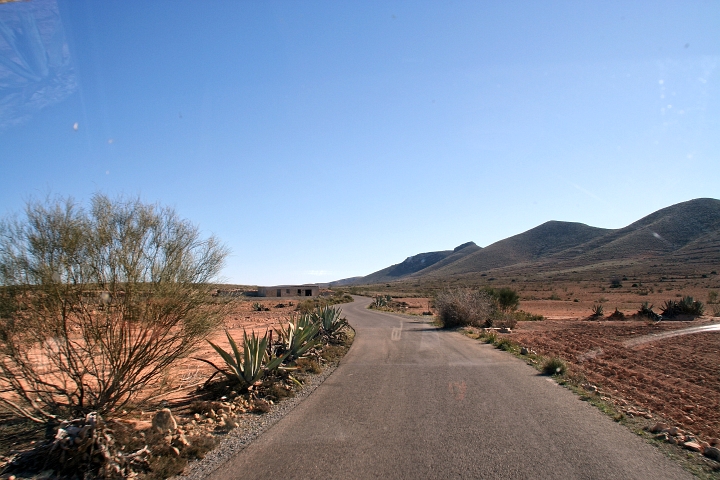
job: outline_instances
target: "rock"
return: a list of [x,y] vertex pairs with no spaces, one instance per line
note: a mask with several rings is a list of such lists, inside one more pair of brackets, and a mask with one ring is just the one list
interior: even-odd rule
[[239,425],[238,424],[234,419],[230,418],[226,421],[226,425],[230,428],[235,428]]
[[177,437],[177,442],[184,446],[188,446],[191,444],[190,443],[182,432]]
[[672,427],[667,429],[667,433],[672,436],[678,436],[682,431],[677,427]]
[[520,354],[523,355],[527,355],[529,352],[528,348],[524,347],[522,347],[520,351]]
[[652,426],[649,431],[652,433],[658,433],[660,432],[669,433],[669,427],[667,424],[659,422]]
[[720,445],[720,440],[716,438],[710,438],[708,441],[708,442],[711,446],[715,446]]
[[174,447],[171,447],[172,451],[174,452],[176,456],[180,456],[180,450],[176,447],[172,446]]
[[155,414],[152,420],[152,424],[153,428],[159,432],[163,433],[168,432],[174,432],[177,428],[177,424],[170,410],[165,408]]
[[718,462],[720,462],[720,449],[715,447],[710,447],[706,449],[705,449],[703,453],[706,457],[710,458]]
[[194,419],[197,421],[199,421],[201,418],[199,413],[195,413],[194,415]]
[[702,453],[704,451],[703,450],[700,444],[695,441],[689,441],[684,443],[683,442],[683,447],[689,450]]

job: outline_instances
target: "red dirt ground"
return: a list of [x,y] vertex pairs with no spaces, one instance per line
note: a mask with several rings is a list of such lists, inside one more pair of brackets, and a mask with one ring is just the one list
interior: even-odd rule
[[581,373],[604,393],[616,399],[623,399],[633,405],[665,418],[687,430],[706,438],[720,438],[720,331],[688,334],[656,339],[646,338],[647,342],[635,343],[644,336],[702,325],[715,324],[709,319],[682,322],[663,321],[657,324],[639,320],[616,321],[548,320],[537,322],[519,322],[511,338],[543,355],[561,357],[569,363],[572,370]]

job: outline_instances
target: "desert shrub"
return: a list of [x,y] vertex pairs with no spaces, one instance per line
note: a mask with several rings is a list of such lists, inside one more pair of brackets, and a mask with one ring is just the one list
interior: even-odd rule
[[604,308],[602,304],[594,304],[592,308],[592,313],[591,317],[594,318],[600,318],[604,316]]
[[624,320],[625,318],[625,314],[620,311],[619,311],[616,306],[615,311],[607,318],[614,320]]
[[252,311],[262,312],[263,311],[269,311],[270,309],[266,307],[262,304],[258,302],[254,302],[251,307]]
[[647,302],[644,302],[636,314],[637,317],[650,319],[651,320],[658,321],[662,318],[660,315],[653,311],[653,305],[651,305]]
[[506,328],[513,329],[517,325],[517,321],[518,321],[512,313],[508,313],[496,311],[485,322],[484,327]]
[[543,315],[529,313],[522,310],[518,310],[510,314],[515,320],[520,321],[541,321],[545,319]]
[[479,327],[484,325],[487,319],[490,318],[495,309],[493,300],[487,293],[480,291],[468,289],[458,288],[456,289],[447,289],[437,294],[434,304],[438,313],[437,317],[439,321],[444,328],[451,328],[470,325]]
[[354,300],[350,294],[340,292],[336,292],[331,297],[317,297],[300,301],[296,307],[296,310],[303,314],[309,314],[318,308],[320,308],[332,305],[353,302]]
[[621,280],[618,278],[616,278],[611,280],[610,288],[621,288],[622,286]]
[[487,343],[491,344],[495,344],[497,340],[497,334],[493,331],[489,331],[491,332],[485,332],[480,335],[479,339]]
[[543,373],[547,375],[563,375],[567,370],[567,366],[565,362],[561,359],[557,357],[551,357],[544,362],[542,369]]
[[228,252],[214,236],[203,240],[197,227],[179,217],[172,209],[143,204],[138,199],[114,200],[97,193],[86,210],[70,198],[27,202],[24,216],[0,222],[0,387],[17,395],[14,402],[4,395],[1,401],[18,414],[41,423],[76,417],[94,411],[105,414],[126,404],[159,378],[175,361],[191,352],[221,321],[224,308],[223,302],[209,302],[212,281],[219,271]]
[[678,301],[670,300],[665,302],[663,307],[662,316],[665,317],[672,318],[678,315],[688,315],[699,316],[704,313],[704,305],[699,301],[695,301],[691,296],[687,296]]
[[720,307],[714,307],[713,310],[713,317],[720,317]]
[[709,291],[708,294],[708,298],[707,302],[708,304],[712,304],[717,303],[718,299],[718,292],[716,291]]
[[494,342],[494,345],[501,350],[506,351],[512,351],[514,348],[514,344],[510,339],[506,337],[502,337]]
[[506,312],[516,310],[520,302],[518,293],[514,290],[509,288],[502,288],[497,291],[496,298],[500,309]]

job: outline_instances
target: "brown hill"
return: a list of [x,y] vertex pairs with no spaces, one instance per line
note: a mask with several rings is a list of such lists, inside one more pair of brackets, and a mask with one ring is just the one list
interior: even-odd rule
[[527,262],[535,261],[578,246],[612,231],[607,229],[593,227],[580,223],[550,221],[525,232],[497,242],[443,267],[438,269],[418,272],[414,276],[430,275],[435,277],[449,276],[473,272],[481,272]]
[[602,229],[579,223],[551,221],[522,233],[481,248],[472,243],[462,245],[453,251],[433,252],[418,255],[368,276],[352,279],[354,285],[382,283],[400,280],[419,282],[455,277],[469,279],[487,272],[515,274],[525,271],[542,272],[558,271],[582,268],[584,271],[648,260],[654,265],[688,266],[695,264],[720,264],[720,199],[701,198],[677,204],[657,211],[621,229]]
[[403,279],[417,272],[425,270],[437,264],[457,261],[481,248],[472,242],[468,242],[459,246],[452,250],[422,253],[409,257],[402,262],[378,271],[364,277],[354,277],[333,282],[329,285],[335,286],[384,283]]

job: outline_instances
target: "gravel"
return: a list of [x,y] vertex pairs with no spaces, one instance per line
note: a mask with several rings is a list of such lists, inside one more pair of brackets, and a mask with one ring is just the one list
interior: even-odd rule
[[286,415],[306,397],[310,394],[332,374],[337,367],[337,363],[324,366],[324,370],[319,374],[309,376],[300,390],[295,392],[295,396],[274,405],[269,413],[260,415],[248,414],[236,419],[238,427],[230,430],[216,448],[211,451],[201,460],[189,464],[183,474],[172,478],[179,480],[197,480],[204,479],[232,456],[236,454],[252,443],[259,436]]

